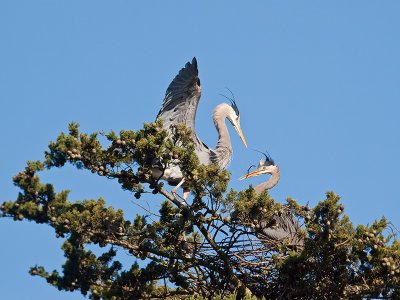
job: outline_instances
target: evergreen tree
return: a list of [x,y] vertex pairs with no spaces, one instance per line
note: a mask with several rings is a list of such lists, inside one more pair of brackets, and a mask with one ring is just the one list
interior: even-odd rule
[[[285,205],[275,202],[266,191],[258,195],[251,186],[243,191],[226,191],[230,173],[215,166],[199,165],[186,127],[175,127],[172,139],[168,139],[159,122],[144,125],[142,130],[101,133],[108,141],[105,146],[98,139],[100,133],[87,134],[79,132],[78,123],[69,124],[69,134],[61,133],[55,142],[51,142],[43,161],[28,162],[27,167],[12,179],[21,190],[16,200],[2,203],[0,217],[13,217],[16,221],[25,219],[53,227],[57,238],[65,239],[62,249],[66,258],[61,271],[48,272],[42,265],[30,268],[30,274],[44,278],[47,282],[61,290],[72,291],[77,290],[93,299],[140,299],[157,298],[178,299],[225,298],[308,299],[325,299],[382,297],[400,300],[400,245],[391,222],[383,218],[369,226],[360,225],[355,227],[344,213],[344,207],[338,196],[331,192],[314,209],[300,205],[290,197]],[[133,220],[126,219],[122,211],[108,207],[103,199],[72,202],[68,201],[68,191],[56,192],[51,184],[41,183],[38,174],[53,167],[61,168],[68,163],[102,177],[117,180],[123,189],[133,193],[138,201],[160,194],[164,199],[159,212],[151,212],[158,220],[150,222],[146,216],[139,215]],[[304,241],[304,245],[295,248],[289,243],[264,240],[259,233],[261,224],[273,223],[273,218],[288,208],[303,225],[298,234]],[[193,196],[187,203],[171,195],[160,180],[152,177],[151,168],[156,159],[165,166],[177,160]],[[123,266],[116,258],[117,251],[128,251],[133,255],[132,266]],[[99,256],[87,249],[91,243],[105,249]]]

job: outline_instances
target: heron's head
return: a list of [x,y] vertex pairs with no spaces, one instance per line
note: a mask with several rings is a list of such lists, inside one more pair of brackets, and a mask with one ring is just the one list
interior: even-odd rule
[[246,179],[252,177],[261,175],[266,174],[270,174],[270,175],[279,173],[280,171],[279,166],[275,164],[273,159],[267,154],[263,153],[265,156],[265,160],[263,159],[260,160],[256,170],[250,172],[250,168],[255,167],[254,165],[249,168],[248,173],[240,178],[240,180]]
[[240,125],[240,113],[238,107],[237,107],[235,99],[232,92],[228,89],[231,93],[232,94],[232,98],[230,98],[226,96],[221,94],[224,97],[230,101],[230,105],[226,104],[227,110],[228,108],[227,118],[235,129],[240,137],[245,146],[247,147],[247,143],[242,132]]

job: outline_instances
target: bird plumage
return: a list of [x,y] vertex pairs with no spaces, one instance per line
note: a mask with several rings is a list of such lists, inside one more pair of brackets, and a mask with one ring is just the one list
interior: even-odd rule
[[[290,208],[284,205],[283,212],[274,214],[270,222],[262,221],[261,220],[259,228],[257,231],[258,236],[266,243],[273,242],[277,242],[286,243],[291,246],[303,247],[304,241],[303,237],[299,235],[300,226],[298,222],[295,218]],[[268,154],[263,153],[265,156],[265,160],[260,160],[259,164],[256,170],[248,173],[241,178],[242,179],[248,178],[265,174],[269,174],[271,175],[268,180],[258,185],[254,188],[257,195],[275,186],[278,182],[280,178],[280,169]]]
[[[210,165],[215,164],[222,168],[226,167],[232,156],[232,148],[229,133],[225,121],[227,119],[232,123],[245,145],[246,143],[240,128],[239,117],[239,112],[235,102],[230,105],[223,103],[217,106],[213,113],[213,120],[218,132],[218,141],[215,149],[210,148],[200,140],[195,130],[195,121],[197,109],[201,94],[201,87],[200,80],[198,76],[197,60],[193,58],[192,63],[188,62],[179,72],[167,88],[162,106],[157,116],[157,120],[163,119],[163,128],[172,136],[171,126],[179,124],[184,124],[187,128],[191,129],[191,135],[194,145],[194,150],[198,157],[200,164]],[[163,172],[163,179],[167,180],[171,185],[175,185],[184,178],[179,167],[176,163],[171,163]],[[159,169],[152,174],[162,174]]]

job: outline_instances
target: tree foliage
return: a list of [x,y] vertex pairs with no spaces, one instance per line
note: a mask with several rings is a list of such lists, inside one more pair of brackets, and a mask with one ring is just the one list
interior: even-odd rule
[[[302,206],[290,197],[285,205],[275,202],[266,191],[258,196],[251,186],[243,191],[226,191],[229,180],[229,173],[214,166],[199,165],[186,128],[180,126],[173,128],[173,137],[168,139],[161,122],[146,124],[142,130],[90,134],[80,133],[78,124],[70,123],[68,133],[61,133],[55,141],[50,143],[43,161],[28,162],[26,168],[13,177],[14,184],[21,189],[16,200],[3,203],[0,208],[2,217],[12,217],[15,221],[27,220],[51,226],[57,238],[65,239],[62,249],[66,259],[61,271],[47,271],[42,265],[30,268],[30,274],[44,278],[47,282],[61,290],[71,291],[78,290],[91,299],[137,299],[142,298],[195,299],[208,298],[223,299],[262,297],[269,299],[325,299],[379,297],[400,299],[400,244],[390,222],[384,218],[369,226],[361,225],[355,227],[344,213],[344,207],[337,195],[331,192],[314,208]],[[113,209],[102,199],[72,202],[68,200],[68,191],[56,192],[51,184],[41,183],[38,173],[55,167],[59,168],[68,163],[102,177],[117,180],[123,189],[133,193],[138,202],[159,194],[164,199],[155,221],[151,221],[144,215],[137,215],[134,220],[125,219],[123,211]],[[289,208],[303,226],[298,234],[304,241],[303,247],[293,247],[289,243],[266,240],[262,235],[261,224],[273,223],[273,216],[280,213]],[[165,167],[176,162],[182,170],[192,194],[191,200],[186,203],[170,194],[158,178],[153,178],[151,171],[155,161]],[[132,265],[124,266],[116,259],[117,251],[128,251],[132,256]],[[98,245],[102,250],[100,255],[88,249],[91,244]],[[100,143],[100,136],[105,136],[107,142]]]

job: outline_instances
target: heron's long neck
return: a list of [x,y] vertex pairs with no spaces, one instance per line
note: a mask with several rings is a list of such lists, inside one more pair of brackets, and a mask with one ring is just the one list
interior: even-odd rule
[[213,120],[218,133],[218,139],[217,144],[215,149],[216,155],[216,161],[213,163],[217,163],[221,168],[225,168],[229,162],[232,156],[232,149],[230,137],[227,127],[225,122],[229,112],[228,104],[222,104],[217,106],[213,114]]
[[272,173],[270,178],[265,182],[262,183],[258,185],[254,188],[257,194],[261,194],[262,192],[275,186],[278,182],[280,178],[280,172],[278,168],[276,173]]

